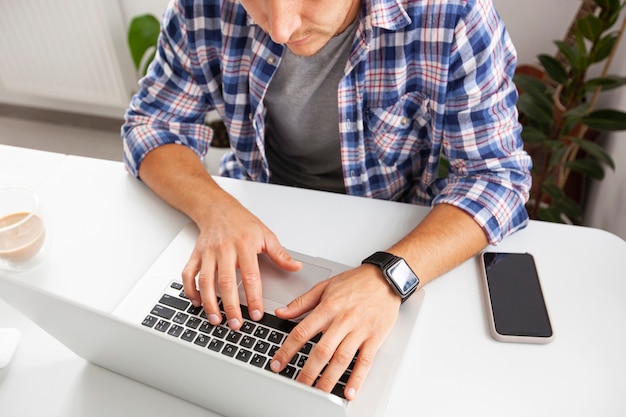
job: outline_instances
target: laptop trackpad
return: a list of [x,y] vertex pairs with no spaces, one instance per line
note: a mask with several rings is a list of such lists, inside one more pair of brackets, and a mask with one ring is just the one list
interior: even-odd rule
[[[298,272],[290,272],[283,270],[277,266],[265,255],[259,255],[259,262],[263,292],[263,298],[265,302],[265,310],[272,313],[275,309],[286,305],[298,296],[306,292],[317,283],[331,277],[332,270],[328,268],[302,261],[303,266]],[[241,283],[239,287],[240,301],[244,304],[248,305],[245,299],[245,293]]]

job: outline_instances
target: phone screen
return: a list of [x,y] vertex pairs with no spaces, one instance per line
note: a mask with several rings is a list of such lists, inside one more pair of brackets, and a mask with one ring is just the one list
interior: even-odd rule
[[527,253],[504,253],[486,252],[482,255],[485,268],[485,273],[495,330],[499,335],[521,337],[546,338],[546,341],[554,335],[543,295],[533,256]]

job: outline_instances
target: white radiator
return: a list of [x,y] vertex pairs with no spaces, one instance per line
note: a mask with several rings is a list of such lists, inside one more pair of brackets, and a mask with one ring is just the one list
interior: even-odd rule
[[125,43],[125,28],[118,2],[111,0],[0,0],[0,82],[2,89],[9,92],[41,98],[107,106],[122,107],[128,104],[134,80],[134,76]]

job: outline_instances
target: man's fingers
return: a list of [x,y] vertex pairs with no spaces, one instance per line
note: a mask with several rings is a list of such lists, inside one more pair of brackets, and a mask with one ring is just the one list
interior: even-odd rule
[[302,263],[292,258],[291,254],[275,239],[268,239],[268,243],[266,245],[266,253],[270,258],[273,262],[281,268],[288,271],[294,272],[300,270],[302,267]]
[[222,254],[218,259],[217,268],[217,284],[221,297],[222,303],[229,327],[235,330],[239,329],[243,323],[238,290],[237,276],[236,272],[237,264],[236,253],[227,252]]
[[257,255],[239,260],[239,268],[243,286],[245,291],[248,310],[250,317],[254,320],[260,320],[263,315],[264,308],[262,296],[262,286]]

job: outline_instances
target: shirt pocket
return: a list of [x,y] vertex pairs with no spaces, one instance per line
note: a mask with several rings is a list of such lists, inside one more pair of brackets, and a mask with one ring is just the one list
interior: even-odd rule
[[370,107],[366,113],[366,124],[370,138],[374,146],[376,155],[381,162],[388,166],[397,165],[413,155],[424,146],[427,138],[423,131],[430,121],[431,117],[430,108],[430,99],[427,94],[419,92],[413,92],[402,95],[392,106],[380,107]]

